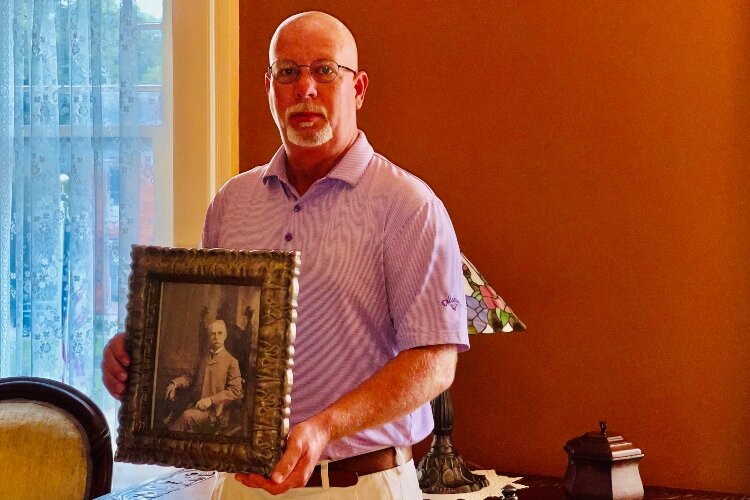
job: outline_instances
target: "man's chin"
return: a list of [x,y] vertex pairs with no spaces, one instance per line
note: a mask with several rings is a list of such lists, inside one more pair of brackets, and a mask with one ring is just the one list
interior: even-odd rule
[[287,129],[287,137],[288,141],[296,146],[301,147],[312,148],[320,146],[330,141],[333,137],[332,129],[329,124],[328,124],[317,130],[303,129],[299,130],[291,127]]

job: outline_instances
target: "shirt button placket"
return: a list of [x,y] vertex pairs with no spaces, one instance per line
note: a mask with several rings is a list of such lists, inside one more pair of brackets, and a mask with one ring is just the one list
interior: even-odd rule
[[[294,239],[293,235],[294,234],[290,231],[285,234],[284,238],[286,242],[290,242]],[[301,205],[298,203],[293,206],[293,213],[297,213],[301,211]],[[297,224],[295,220],[292,220],[292,227],[297,227]]]

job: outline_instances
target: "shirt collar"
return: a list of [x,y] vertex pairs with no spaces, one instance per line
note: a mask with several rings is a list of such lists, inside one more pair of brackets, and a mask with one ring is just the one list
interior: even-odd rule
[[[374,149],[371,147],[363,131],[359,131],[357,138],[350,148],[329,173],[324,178],[337,179],[342,181],[353,187],[357,184],[363,175],[374,153]],[[275,177],[285,184],[289,185],[289,182],[286,169],[287,161],[286,153],[282,145],[273,156],[263,177],[263,182],[267,184],[269,179]]]

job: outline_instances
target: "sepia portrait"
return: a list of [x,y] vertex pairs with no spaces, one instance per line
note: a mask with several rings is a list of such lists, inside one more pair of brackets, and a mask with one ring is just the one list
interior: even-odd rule
[[260,293],[260,287],[166,282],[162,284],[162,310],[157,331],[157,357],[155,365],[155,381],[152,411],[154,429],[163,428],[173,431],[249,437],[248,416],[252,414],[252,397],[246,397],[254,392],[254,363],[257,353],[257,315]]
[[210,470],[244,471],[269,474],[283,451],[288,425],[299,259],[299,252],[207,250],[134,246],[126,327],[128,349],[131,359],[127,391],[120,412],[116,460]]

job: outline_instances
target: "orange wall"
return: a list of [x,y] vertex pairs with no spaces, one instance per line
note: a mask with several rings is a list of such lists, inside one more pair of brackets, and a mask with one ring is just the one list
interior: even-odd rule
[[243,170],[267,161],[280,143],[262,89],[268,42],[276,25],[289,14],[315,7],[333,13],[347,23],[359,41],[361,66],[369,71],[371,84],[359,124],[378,151],[427,181],[448,206],[463,250],[530,327],[524,335],[474,338],[472,349],[460,357],[454,393],[457,445],[467,459],[499,470],[562,475],[567,461],[562,448],[567,439],[595,429],[600,418],[645,451],[640,471],[645,484],[750,492],[750,346],[749,186],[750,127],[750,10],[746,1],[686,1],[460,2],[346,2],[301,0],[282,2],[240,2],[240,159]]

